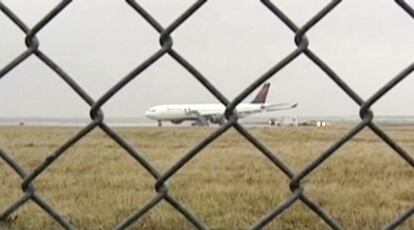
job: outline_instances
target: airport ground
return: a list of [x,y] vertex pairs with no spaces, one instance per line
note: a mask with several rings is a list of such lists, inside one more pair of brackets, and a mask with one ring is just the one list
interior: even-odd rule
[[[230,131],[203,150],[168,182],[170,193],[211,229],[247,229],[291,195],[288,178],[250,144],[234,130]],[[80,229],[111,229],[124,220],[156,195],[154,191],[154,179],[135,161],[113,141],[97,129],[71,148],[49,168],[36,179],[37,192]],[[369,130],[365,130],[342,148],[303,181],[306,194],[346,229],[380,229],[414,205],[414,170]],[[249,127],[248,129],[267,146],[296,173],[300,171],[350,129],[350,125],[333,125],[325,128],[307,127]],[[141,153],[163,173],[217,127],[183,127],[179,128],[163,127],[117,128],[117,132]],[[32,127],[0,127],[0,147],[11,154],[28,171],[32,170],[80,128]],[[188,222],[166,203],[162,203],[134,224],[133,229],[194,229]],[[9,221],[0,223],[0,229],[59,229],[58,225],[37,206],[30,202],[15,213]],[[319,218],[299,202],[270,224],[267,229],[329,229]],[[0,159],[0,212],[23,194],[20,189],[21,179]],[[414,152],[414,126],[384,126],[388,134],[410,152]],[[400,229],[414,229],[414,217],[410,218]]]

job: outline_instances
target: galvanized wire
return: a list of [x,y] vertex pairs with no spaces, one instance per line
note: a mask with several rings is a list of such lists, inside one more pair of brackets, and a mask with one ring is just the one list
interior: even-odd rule
[[[160,49],[135,68],[95,101],[86,91],[81,88],[73,78],[39,48],[40,41],[35,36],[66,8],[71,4],[72,0],[63,0],[58,4],[32,28],[28,28],[25,23],[0,0],[0,10],[26,35],[25,42],[27,49],[0,69],[0,80],[31,56],[35,56],[51,69],[62,80],[90,107],[91,122],[53,152],[39,165],[31,172],[26,172],[10,154],[0,148],[0,158],[22,178],[22,189],[24,193],[21,197],[0,213],[0,220],[6,220],[9,216],[28,202],[32,201],[40,207],[61,226],[66,229],[77,229],[60,212],[36,193],[35,183],[37,178],[71,147],[95,129],[100,129],[104,132],[123,149],[156,180],[154,187],[156,195],[143,206],[139,208],[115,228],[124,229],[133,224],[163,201],[169,204],[189,221],[196,229],[209,229],[206,225],[188,209],[170,195],[166,182],[185,166],[206,147],[230,129],[233,128],[257,149],[282,172],[290,179],[291,196],[257,222],[251,229],[261,229],[285,212],[294,204],[299,201],[305,205],[325,222],[331,229],[343,229],[329,214],[307,196],[302,181],[334,154],[346,143],[363,130],[367,128],[371,130],[401,158],[414,169],[414,158],[374,123],[374,114],[370,109],[373,105],[414,71],[414,63],[410,65],[399,73],[367,100],[365,101],[350,87],[320,58],[309,47],[310,42],[305,34],[342,3],[340,0],[331,1],[302,26],[298,26],[271,1],[267,0],[261,0],[262,4],[289,28],[294,34],[294,41],[297,48],[270,69],[260,76],[236,97],[230,101],[194,66],[173,48],[172,33],[186,21],[205,4],[208,0],[197,0],[175,20],[166,29],[135,0],[126,0],[127,4],[153,27],[160,35]],[[255,90],[266,81],[276,76],[278,72],[302,55],[308,58],[360,107],[360,122],[299,172],[295,174],[281,159],[238,122],[238,116],[235,108]],[[225,113],[226,123],[211,134],[194,147],[165,172],[161,173],[132,146],[105,123],[104,113],[101,109],[109,100],[143,72],[165,55],[169,55],[226,107]],[[402,224],[414,214],[414,207],[410,207],[384,229],[394,229]],[[397,4],[414,19],[414,9],[404,1],[396,0]]]

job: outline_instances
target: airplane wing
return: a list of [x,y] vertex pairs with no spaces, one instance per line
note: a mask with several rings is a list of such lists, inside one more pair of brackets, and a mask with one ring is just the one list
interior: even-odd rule
[[263,108],[265,111],[270,112],[274,111],[289,110],[295,108],[298,106],[298,103],[276,103],[278,104],[274,104],[264,105]]

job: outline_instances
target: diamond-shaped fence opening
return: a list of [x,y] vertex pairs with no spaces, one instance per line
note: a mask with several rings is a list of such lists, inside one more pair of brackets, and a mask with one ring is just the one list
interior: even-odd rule
[[[54,19],[55,23],[48,25],[39,37],[42,41],[41,48],[44,52],[50,55],[53,60],[61,66],[91,97],[97,98],[103,94],[117,82],[127,73],[159,49],[158,33],[152,29],[144,19],[137,17],[135,12],[123,1],[118,2],[95,4],[91,4],[87,2],[72,2],[61,17]],[[113,61],[121,57],[123,61],[113,65]],[[89,76],[99,76],[99,81],[94,80]],[[91,17],[87,16],[91,13],[100,15]],[[117,24],[113,23],[114,19],[122,23]],[[140,52],[130,52],[133,50],[140,50]],[[112,11],[108,11],[108,7],[111,7]],[[151,68],[158,68],[156,65]],[[60,35],[65,33],[65,37]],[[78,36],[81,34],[86,36]]]
[[[216,143],[228,130],[234,130],[241,135],[244,140],[252,145],[258,154],[264,156],[275,169],[289,180],[290,194],[272,208],[260,219],[247,221],[254,223],[251,228],[260,229],[272,224],[287,212],[294,212],[298,206],[313,218],[319,220],[318,224],[335,229],[343,229],[342,222],[337,220],[338,214],[325,207],[322,197],[320,200],[307,192],[307,182],[312,180],[312,174],[320,168],[325,166],[330,159],[337,156],[347,143],[356,138],[363,130],[370,129],[378,139],[391,150],[395,157],[406,163],[411,171],[414,166],[413,156],[400,145],[375,123],[375,115],[371,108],[391,90],[414,71],[414,63],[389,78],[389,82],[365,100],[344,82],[343,78],[334,71],[310,46],[312,41],[305,35],[340,6],[341,0],[327,1],[310,16],[304,23],[296,24],[284,10],[279,8],[277,3],[267,0],[261,0],[265,10],[291,30],[295,45],[290,53],[257,76],[249,85],[232,100],[227,99],[193,63],[182,55],[174,46],[173,34],[204,7],[207,0],[190,1],[175,18],[167,23],[159,23],[159,18],[138,1],[130,0],[125,1],[140,20],[144,19],[159,35],[159,49],[154,51],[148,58],[137,63],[135,67],[117,79],[121,79],[99,97],[94,99],[77,83],[68,71],[40,48],[43,41],[36,36],[59,16],[63,16],[66,8],[72,4],[72,0],[64,0],[56,3],[55,7],[40,19],[33,22],[25,22],[4,3],[0,1],[0,9],[13,25],[17,26],[25,36],[24,44],[28,48],[0,68],[0,79],[6,77],[29,58],[36,58],[53,71],[57,77],[70,87],[78,97],[90,107],[90,122],[69,139],[47,151],[44,160],[29,170],[22,167],[21,160],[12,158],[13,154],[4,150],[0,150],[0,158],[23,179],[21,186],[23,195],[6,208],[0,212],[0,220],[7,221],[13,215],[29,205],[35,205],[39,211],[32,211],[34,215],[47,215],[57,224],[66,229],[83,228],[74,224],[79,220],[72,220],[70,215],[65,215],[63,205],[47,201],[46,196],[36,187],[49,186],[40,182],[43,175],[59,176],[56,171],[59,167],[59,158],[70,157],[70,152],[76,150],[76,145],[94,130],[100,129],[104,135],[114,141],[112,148],[119,148],[125,156],[129,156],[133,164],[147,172],[146,176],[154,180],[152,195],[139,207],[130,208],[128,217],[123,217],[121,222],[117,223],[117,229],[124,229],[140,222],[146,214],[150,213],[165,205],[189,225],[199,229],[209,229],[203,218],[182,200],[174,197],[173,186],[169,186],[173,179],[193,161],[197,160],[212,143]],[[268,147],[238,121],[239,117],[235,108],[260,86],[300,57],[308,59],[323,72],[323,76],[335,83],[360,109],[359,113],[361,121],[315,156],[312,161],[295,171],[281,159],[276,150]],[[184,151],[179,159],[162,171],[155,167],[153,163],[145,158],[145,153],[133,146],[115,130],[108,126],[105,119],[105,105],[126,86],[165,56],[169,56],[177,65],[182,67],[226,107],[224,124],[206,135],[204,139]],[[401,226],[413,216],[414,207],[407,205],[384,228],[391,229]],[[395,1],[405,12],[414,18],[414,10],[404,0]],[[145,222],[137,226],[145,228]],[[235,217],[231,214],[228,218]],[[304,222],[303,227],[308,225]]]
[[[241,2],[232,0],[233,1],[210,1],[203,6],[203,11],[199,12],[179,30],[173,34],[174,40],[174,47],[203,73],[214,86],[223,91],[224,95],[231,98],[238,94],[242,89],[275,63],[290,53],[296,46],[291,41],[292,37],[290,31],[280,22],[275,21],[270,13],[256,14],[253,12],[260,12],[263,8],[263,6],[254,1]],[[237,78],[238,84],[227,84],[226,79]],[[231,11],[226,10],[234,3],[238,7]],[[245,61],[248,60],[250,64],[246,66]],[[274,45],[276,40],[278,45]]]
[[[328,64],[355,91],[359,93],[361,97],[368,98],[379,88],[385,84],[404,67],[412,62],[412,55],[411,46],[406,45],[414,36],[414,31],[404,29],[404,26],[413,23],[403,14],[401,14],[401,9],[397,7],[393,1],[385,1],[377,4],[367,1],[363,3],[348,1],[343,1],[335,14],[325,20],[313,30],[309,32],[311,41],[310,48],[321,57],[325,57],[329,56]],[[341,61],[347,51],[352,53],[346,62]],[[390,8],[386,11],[380,11],[381,8]],[[397,56],[401,58],[399,61],[394,61]],[[348,24],[356,24],[349,28]],[[329,43],[330,39],[337,42]],[[371,10],[367,11],[365,7],[369,8],[369,5]],[[398,23],[398,27],[394,26]]]
[[[41,117],[72,117],[77,116],[77,119],[88,119],[88,107],[83,100],[76,96],[72,89],[60,79],[56,77],[54,73],[38,59],[33,56],[18,66],[3,79],[0,88],[0,97],[4,98],[8,98],[14,102],[9,104],[9,100],[4,100],[0,102],[0,106],[4,109],[1,114],[5,117],[9,117],[11,121],[25,125],[35,125],[36,122],[41,123],[52,123],[56,121],[48,121]],[[32,116],[39,119],[31,119],[27,115],[27,110],[31,110]],[[47,111],[47,106],[52,106],[55,108],[60,108],[52,111]],[[20,84],[21,81],[27,82],[24,85]],[[72,108],[71,112],[66,108]],[[49,100],[53,97],[53,101]]]
[[[152,125],[158,124],[145,116],[145,111],[155,105],[160,105],[174,103],[181,104],[190,102],[196,100],[205,103],[212,102],[218,103],[217,99],[195,79],[181,66],[176,64],[175,60],[168,56],[164,56],[144,72],[136,79],[127,85],[101,108],[105,111],[105,118],[109,121],[121,117],[128,117]],[[190,121],[182,119],[177,119],[172,122],[162,122],[162,125],[179,124],[193,124],[197,121]],[[130,136],[132,138],[126,140],[135,142],[139,145],[140,140]],[[194,90],[191,94],[187,93],[189,89]],[[174,85],[177,81],[181,83],[178,85]],[[187,129],[188,133],[191,133],[191,129]],[[180,141],[185,142],[184,138]],[[189,148],[194,145],[188,145]],[[163,137],[168,138],[165,134]],[[174,90],[171,90],[173,85]],[[172,143],[175,141],[169,141]],[[147,155],[152,155],[148,153]]]

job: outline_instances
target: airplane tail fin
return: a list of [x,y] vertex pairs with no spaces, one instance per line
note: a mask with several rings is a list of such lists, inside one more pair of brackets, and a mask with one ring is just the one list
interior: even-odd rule
[[251,103],[256,104],[260,104],[265,103],[268,92],[270,87],[270,83],[265,83],[259,92]]

